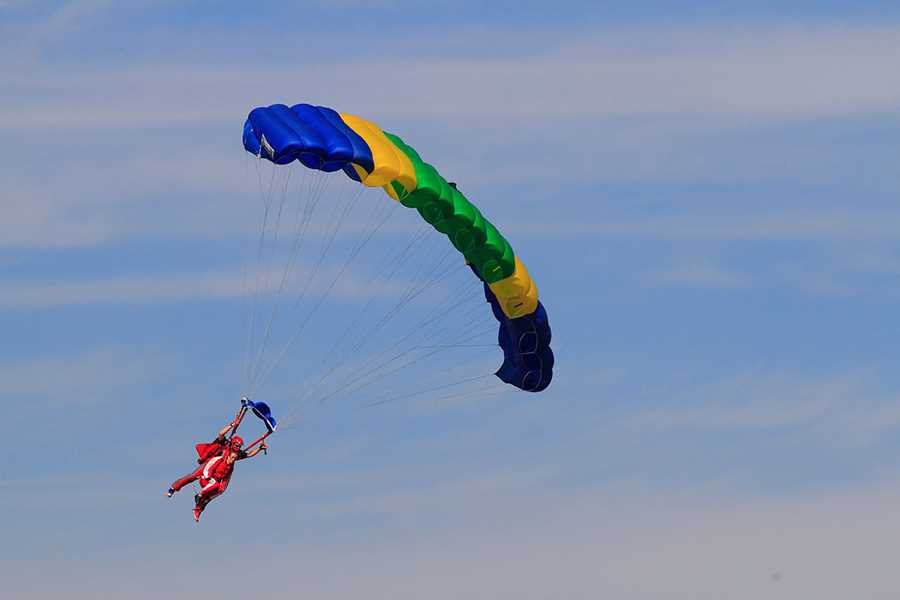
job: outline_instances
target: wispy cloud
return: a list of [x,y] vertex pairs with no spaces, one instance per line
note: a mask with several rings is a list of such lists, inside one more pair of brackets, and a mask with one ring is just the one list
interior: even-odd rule
[[[278,295],[279,301],[289,306],[300,297],[316,299],[326,294],[337,301],[356,302],[373,298],[398,297],[414,284],[400,276],[380,281],[362,267],[344,269],[340,259],[329,262],[317,269],[311,264],[295,264],[289,269],[289,261],[286,257],[281,264],[256,265],[249,262],[247,269],[226,269],[179,273],[172,272],[93,279],[77,279],[69,281],[7,281],[0,285],[0,308],[42,308],[102,304],[131,304],[135,305],[249,297],[259,293],[262,301],[270,302]],[[425,285],[424,279],[417,285]]]
[[127,277],[86,281],[6,284],[0,288],[0,305],[9,308],[43,308],[70,305],[86,305],[102,303],[128,303],[137,304],[205,299],[238,297],[254,293],[243,280],[241,271],[233,272],[211,272],[176,275],[168,274]]
[[706,211],[688,215],[651,215],[637,219],[607,218],[591,222],[560,220],[538,223],[511,222],[504,228],[520,236],[539,238],[562,238],[572,236],[590,236],[668,240],[698,240],[715,241],[738,240],[850,240],[895,239],[900,236],[900,213],[889,211],[837,211],[825,209],[821,211],[803,211],[789,210],[768,212],[768,214],[714,211]]
[[64,3],[39,26],[45,34],[57,34],[71,29],[91,16],[114,4],[111,0],[70,0]]
[[692,261],[682,263],[650,274],[650,279],[659,283],[682,286],[708,288],[733,288],[746,286],[748,281],[746,277],[722,267],[707,259],[696,259]]
[[[485,33],[466,32],[471,51],[443,56],[425,53],[418,58],[396,55],[363,65],[346,57],[318,64],[273,61],[208,64],[200,61],[101,63],[85,60],[61,67],[26,61],[7,70],[9,85],[0,90],[0,127],[21,141],[8,147],[2,158],[16,171],[4,190],[8,199],[0,229],[0,244],[19,246],[84,246],[139,236],[218,235],[243,229],[247,221],[244,206],[254,198],[256,178],[234,135],[227,146],[219,131],[236,131],[250,107],[275,101],[316,101],[381,120],[386,127],[420,132],[423,153],[449,174],[461,174],[476,191],[476,203],[497,185],[597,181],[762,181],[783,179],[821,184],[835,178],[858,179],[843,143],[821,149],[814,141],[758,139],[760,131],[782,131],[785,122],[806,123],[811,119],[890,114],[900,103],[900,78],[875,67],[900,54],[900,30],[890,26],[735,27],[712,24],[700,29],[635,29],[574,38],[561,32],[535,50],[497,58],[477,55],[494,47]],[[601,235],[679,239],[894,239],[900,229],[900,216],[886,209],[836,210],[833,200],[827,209],[802,211],[792,209],[735,216],[699,215],[585,222],[503,223],[502,230],[537,236]],[[885,185],[895,180],[888,158],[885,163],[858,162]],[[94,5],[70,4],[59,9],[63,24]],[[531,47],[523,34],[506,32],[509,47]],[[473,127],[479,131],[478,152],[471,152]],[[42,142],[52,132],[52,149]]]
[[[488,490],[479,508],[473,508],[469,526],[430,542],[419,542],[415,558],[401,547],[379,559],[362,550],[351,554],[371,562],[357,573],[368,589],[392,589],[392,597],[417,597],[425,588],[430,598],[454,598],[463,593],[482,598],[513,596],[533,600],[550,597],[591,598],[598,595],[632,599],[716,597],[751,599],[779,594],[836,599],[859,593],[886,598],[893,586],[887,561],[872,557],[871,548],[887,549],[884,532],[898,529],[898,512],[890,506],[898,498],[895,487],[873,487],[857,493],[839,493],[774,500],[715,500],[702,494],[656,496],[657,501],[648,500],[638,489],[629,496],[596,492],[563,499],[549,494],[510,506],[503,513],[494,502],[500,500]],[[357,583],[326,577],[308,583],[310,593],[332,597],[354,596]],[[400,565],[417,575],[400,588],[389,583],[403,577],[398,570]],[[454,573],[467,572],[466,582],[446,573],[450,564]],[[520,512],[529,504],[534,511],[529,518]],[[655,576],[645,577],[650,568]]]
[[[262,64],[222,67],[183,63],[97,67],[12,72],[12,80],[19,82],[2,96],[2,128],[106,129],[203,121],[230,121],[252,106],[279,99],[320,101],[377,117],[422,117],[472,121],[494,119],[519,121],[633,116],[694,115],[808,119],[814,116],[891,113],[900,105],[900,76],[879,66],[900,60],[900,33],[892,26],[794,27],[757,26],[745,28],[712,25],[703,29],[629,30],[628,51],[622,51],[623,32],[571,39],[559,31],[560,44],[541,53],[500,59],[483,56],[460,58],[398,58],[358,63],[355,59],[322,65]],[[21,100],[38,87],[44,93],[23,106]],[[60,12],[63,23],[73,9]],[[386,92],[404,88],[403,95]],[[528,47],[525,37],[517,45]]]
[[[35,577],[38,572],[68,573],[66,563],[50,557],[31,565],[7,561],[7,589],[21,598],[37,598],[61,591],[78,600],[127,589],[134,599],[158,597],[163,591],[180,598],[182,586],[200,577],[239,568],[250,576],[232,581],[233,594],[258,595],[262,576],[279,572],[278,585],[296,594],[320,598],[373,597],[377,598],[449,600],[463,596],[482,599],[510,597],[532,600],[551,598],[586,599],[602,596],[642,600],[664,597],[677,600],[707,597],[747,600],[777,596],[843,600],[849,597],[890,598],[896,587],[890,558],[893,539],[900,534],[898,482],[890,480],[851,491],[814,491],[776,498],[725,495],[709,489],[653,491],[625,483],[566,495],[552,490],[530,495],[503,481],[423,488],[409,496],[373,496],[367,512],[403,510],[404,530],[372,530],[370,526],[337,542],[323,543],[306,530],[296,538],[279,536],[278,553],[249,552],[241,558],[189,556],[190,546],[136,559],[132,550],[124,556],[105,551],[101,560],[79,566],[80,577]],[[252,508],[272,507],[273,497],[259,498]],[[206,539],[233,540],[219,532],[206,530]],[[284,515],[279,526],[283,530],[298,516]],[[180,568],[191,557],[191,570]],[[303,503],[299,517],[312,507]]]
[[870,439],[874,435],[897,429],[900,424],[900,413],[895,408],[898,393],[878,389],[869,384],[870,379],[878,380],[873,369],[839,373],[826,373],[818,376],[767,372],[745,372],[681,393],[673,404],[642,411],[625,419],[636,425],[658,430],[689,430],[708,431],[793,429],[822,436],[841,444]]
[[0,378],[6,391],[13,396],[22,397],[56,405],[87,405],[110,401],[118,397],[123,390],[133,386],[144,385],[153,380],[162,373],[164,362],[161,357],[142,351],[135,352],[116,347],[100,347],[69,354],[51,355],[41,355],[32,357],[7,359],[0,366]]

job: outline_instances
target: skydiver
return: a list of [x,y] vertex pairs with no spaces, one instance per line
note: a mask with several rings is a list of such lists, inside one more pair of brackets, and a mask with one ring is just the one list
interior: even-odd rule
[[199,479],[201,490],[199,494],[195,494],[195,506],[193,513],[195,521],[199,521],[200,515],[211,500],[225,492],[229,483],[236,461],[256,456],[259,452],[267,450],[268,446],[263,442],[257,447],[247,452],[241,449],[244,440],[236,435],[232,436],[229,442],[225,435],[232,429],[232,422],[221,429],[213,442],[206,444],[202,443],[195,446],[199,457],[198,462],[201,466],[191,473],[175,481],[166,492],[166,497],[171,497],[184,486]]

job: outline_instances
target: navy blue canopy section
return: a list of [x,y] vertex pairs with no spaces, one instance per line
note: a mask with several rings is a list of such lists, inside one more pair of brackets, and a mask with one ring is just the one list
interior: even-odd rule
[[495,318],[499,321],[498,344],[504,352],[504,361],[496,373],[498,378],[525,391],[538,392],[544,390],[551,382],[554,357],[550,347],[551,331],[547,315],[540,301],[534,313],[513,319],[508,318],[503,312],[494,294],[488,285],[484,284],[485,297],[491,305]]
[[350,164],[355,164],[370,173],[374,168],[374,160],[368,144],[342,120],[339,114],[330,108],[299,104],[289,107],[283,104],[275,104],[270,106],[256,108],[251,111],[244,125],[243,144],[247,151],[278,164],[286,164],[297,160],[309,168],[328,171],[344,170],[351,178],[359,180],[359,176]]
[[274,432],[277,426],[277,423],[268,405],[263,402],[256,402],[249,400],[243,400],[244,405],[250,408],[253,412],[264,424],[269,432]]

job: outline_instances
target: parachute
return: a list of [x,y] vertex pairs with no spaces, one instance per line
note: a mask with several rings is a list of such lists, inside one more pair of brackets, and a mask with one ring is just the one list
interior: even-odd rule
[[485,298],[499,324],[497,342],[504,354],[504,361],[495,374],[501,381],[526,391],[541,392],[552,381],[554,358],[550,345],[551,331],[546,310],[538,299],[538,290],[523,262],[500,232],[452,183],[448,183],[433,166],[424,161],[417,152],[396,135],[383,131],[374,123],[358,116],[337,112],[329,108],[307,104],[288,105],[274,104],[253,109],[244,124],[243,145],[249,153],[278,165],[286,165],[296,161],[310,169],[328,172],[342,171],[350,178],[368,187],[382,187],[390,198],[408,208],[414,208],[429,225],[446,236],[482,283]]

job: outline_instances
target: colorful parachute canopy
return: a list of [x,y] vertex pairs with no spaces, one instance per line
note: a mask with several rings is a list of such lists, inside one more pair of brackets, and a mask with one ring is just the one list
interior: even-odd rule
[[289,106],[276,104],[252,109],[244,125],[243,142],[247,152],[281,165],[298,161],[308,168],[329,171],[343,170],[349,178],[371,187],[383,187],[389,196],[407,207],[416,209],[425,221],[447,236],[483,283],[486,298],[500,324],[498,342],[504,353],[504,362],[496,373],[501,380],[527,391],[543,391],[551,382],[554,359],[550,347],[551,333],[546,312],[538,299],[538,291],[525,266],[504,237],[456,187],[445,180],[434,167],[422,160],[417,152],[395,135],[383,131],[375,124],[362,118],[307,104]]

